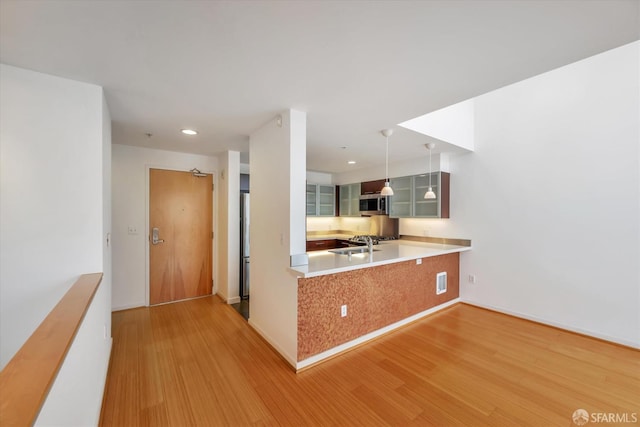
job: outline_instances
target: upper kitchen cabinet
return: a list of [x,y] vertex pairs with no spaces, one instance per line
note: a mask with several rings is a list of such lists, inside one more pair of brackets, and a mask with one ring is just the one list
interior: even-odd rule
[[371,194],[379,194],[384,186],[385,182],[384,178],[379,180],[370,181],[362,182],[360,185],[362,195]]
[[335,186],[331,185],[313,184],[306,184],[306,212],[307,216],[335,216]]
[[360,216],[359,202],[361,191],[361,187],[360,183],[353,183],[355,184],[340,185],[339,188],[340,199],[339,204],[339,208],[340,216]]
[[394,192],[394,195],[389,197],[389,217],[411,217],[412,215],[413,192],[412,187],[413,183],[413,179],[412,175],[407,177],[393,178],[390,179],[390,185]]
[[402,218],[406,217],[429,218],[449,218],[449,200],[450,174],[446,172],[433,172],[431,175],[431,186],[436,195],[436,199],[424,199],[424,196],[428,189],[429,185],[429,174],[425,174],[391,179],[390,184],[394,191],[394,195],[390,197],[390,217]]
[[306,184],[306,216],[317,216],[317,184]]

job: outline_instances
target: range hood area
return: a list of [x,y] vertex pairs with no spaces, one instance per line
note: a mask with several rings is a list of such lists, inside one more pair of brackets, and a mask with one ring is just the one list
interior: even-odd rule
[[385,237],[391,237],[398,238],[399,234],[399,219],[395,218],[391,218],[387,215],[372,215],[369,219],[370,222],[369,235]]

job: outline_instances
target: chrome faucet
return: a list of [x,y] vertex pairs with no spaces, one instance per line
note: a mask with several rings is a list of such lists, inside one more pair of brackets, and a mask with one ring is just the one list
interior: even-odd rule
[[373,251],[373,239],[369,236],[365,236],[365,242],[367,243],[369,254],[372,255]]

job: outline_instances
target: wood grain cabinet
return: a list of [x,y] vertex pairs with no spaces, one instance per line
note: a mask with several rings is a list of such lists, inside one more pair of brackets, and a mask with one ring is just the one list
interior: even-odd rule
[[361,185],[361,195],[372,194],[379,194],[384,186],[385,182],[385,179],[380,179],[378,180],[362,182]]
[[327,239],[323,240],[308,240],[306,243],[306,248],[307,252],[314,251],[332,249],[336,248],[337,240],[335,239]]
[[394,191],[394,195],[390,197],[390,207],[389,216],[396,218],[416,217],[419,218],[449,218],[450,214],[449,210],[450,174],[446,172],[442,172],[438,171],[431,174],[431,185],[436,195],[436,199],[424,199],[424,195],[428,189],[429,185],[429,174],[424,174],[395,178],[390,179],[390,184]]
[[319,240],[306,240],[306,252],[313,251],[326,250],[331,249],[348,247],[355,246],[359,246],[364,245],[364,243],[352,242],[346,239],[323,239]]

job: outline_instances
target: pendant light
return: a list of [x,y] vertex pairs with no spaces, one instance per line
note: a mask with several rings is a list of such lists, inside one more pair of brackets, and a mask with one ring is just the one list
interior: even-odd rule
[[385,129],[380,132],[386,139],[386,163],[385,183],[382,189],[380,194],[383,196],[392,196],[394,193],[391,187],[390,188],[388,169],[388,139],[393,133],[393,129]]
[[435,143],[432,142],[424,145],[428,149],[429,153],[429,184],[428,189],[424,196],[424,199],[436,199],[436,195],[433,190],[432,188],[431,175],[432,175],[431,164],[432,150],[435,146]]

